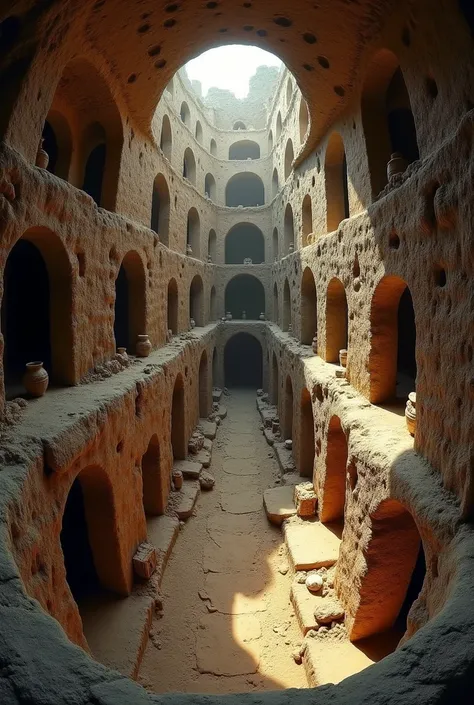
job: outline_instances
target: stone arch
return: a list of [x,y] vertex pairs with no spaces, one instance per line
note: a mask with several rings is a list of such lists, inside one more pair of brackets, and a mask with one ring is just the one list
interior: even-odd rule
[[333,415],[328,423],[327,440],[324,476],[318,479],[318,498],[319,514],[321,522],[344,522],[344,514],[346,491],[346,482],[348,451],[347,439],[338,416]]
[[135,251],[131,250],[123,258],[115,283],[115,301],[114,332],[116,347],[126,347],[130,351],[135,352],[135,346],[139,335],[146,333],[146,271],[140,255]]
[[348,308],[346,294],[342,282],[335,277],[329,281],[326,296],[326,351],[325,358],[327,362],[339,362],[339,349],[347,349],[348,343]]
[[229,148],[228,160],[254,160],[260,158],[260,147],[258,143],[252,140],[241,140],[233,143]]
[[210,153],[212,156],[216,156],[217,154],[217,144],[214,138],[213,137],[210,141]]
[[265,247],[264,236],[261,230],[255,225],[251,223],[243,222],[237,224],[230,228],[225,238],[225,264],[242,264],[245,258],[250,258],[254,264],[264,263],[265,259]]
[[313,410],[310,392],[304,387],[301,394],[300,405],[300,409],[301,419],[299,437],[299,471],[301,476],[313,479],[315,452],[315,444],[314,421]]
[[276,124],[275,135],[276,141],[278,141],[281,135],[282,131],[282,123],[281,112],[278,112],[276,120]]
[[215,230],[212,228],[209,232],[208,241],[208,257],[210,257],[212,262],[216,262],[217,256],[217,236]]
[[90,149],[85,163],[84,172],[84,177],[81,189],[91,196],[98,206],[102,206],[102,194],[104,174],[107,155],[106,140],[106,134],[104,128],[98,123],[91,124],[87,131],[87,142],[92,142],[96,144]]
[[285,210],[284,219],[284,250],[283,255],[286,256],[295,245],[294,228],[294,219],[292,205],[288,203]]
[[284,421],[283,432],[284,440],[293,440],[293,406],[294,402],[293,395],[293,387],[290,375],[287,375],[285,383],[284,412]]
[[168,114],[163,115],[161,130],[160,141],[160,147],[164,156],[167,160],[171,162],[172,150],[172,130],[170,120]]
[[168,284],[167,295],[167,328],[172,331],[172,334],[175,335],[179,333],[178,324],[179,298],[178,297],[178,286],[175,278],[171,278]]
[[311,244],[311,239],[310,237],[313,232],[312,202],[311,196],[310,194],[306,194],[303,200],[302,205],[302,233],[303,247]]
[[192,207],[188,212],[187,221],[187,246],[191,246],[192,253],[190,253],[194,258],[199,259],[201,255],[200,248],[200,218],[196,208]]
[[73,325],[75,314],[72,283],[73,269],[66,250],[58,235],[45,227],[35,227],[26,231],[9,252],[4,271],[2,307],[2,330],[4,341],[4,376],[6,387],[15,387],[20,382],[26,362],[41,360],[54,383],[71,385],[77,382]]
[[243,121],[239,120],[235,122],[233,126],[233,130],[245,130],[247,129],[245,124]]
[[268,154],[270,154],[273,149],[273,132],[274,131],[270,130],[268,136],[268,141],[267,146]]
[[279,320],[279,296],[277,283],[275,281],[273,288],[273,307],[272,311],[273,315],[273,321],[278,324]]
[[272,250],[273,260],[274,262],[278,260],[279,256],[279,237],[278,230],[276,227],[273,229],[272,238]]
[[240,206],[247,207],[255,207],[264,205],[265,199],[264,185],[261,177],[254,173],[250,172],[242,172],[232,176],[228,181],[226,187],[226,206],[231,207],[236,207]]
[[244,310],[248,320],[258,320],[260,313],[265,312],[265,291],[262,282],[255,276],[248,274],[238,274],[231,279],[228,283],[225,290],[225,310],[232,313],[233,318],[237,319],[241,319]]
[[301,283],[301,307],[300,311],[301,319],[301,328],[300,343],[311,346],[313,337],[317,334],[317,295],[315,282],[313,273],[310,267],[306,267],[304,270]]
[[216,290],[215,286],[212,286],[210,294],[210,320],[212,321],[216,321],[217,319],[217,301]]
[[326,198],[327,220],[327,228],[328,232],[332,232],[338,228],[341,221],[350,216],[348,190],[347,166],[343,140],[341,136],[337,133],[332,133],[327,144],[325,158],[325,182]]
[[49,156],[48,171],[65,180],[68,180],[71,163],[73,144],[71,130],[67,118],[58,110],[50,110],[46,119],[43,129],[43,135],[44,140],[43,147]]
[[198,143],[202,144],[203,138],[203,131],[201,123],[198,119],[196,122],[195,131],[195,138]]
[[196,274],[193,278],[190,286],[189,301],[189,306],[190,318],[193,318],[197,327],[201,327],[205,325],[204,318],[204,297],[203,282],[200,275]]
[[186,459],[187,452],[186,431],[185,391],[183,378],[181,372],[176,377],[172,395],[171,414],[171,434],[170,432],[172,453],[175,460],[182,460]]
[[[369,364],[370,378],[370,402],[375,403],[382,403],[393,399],[397,396],[404,396],[414,390],[416,382],[416,323],[410,291],[405,281],[394,275],[386,275],[380,281],[376,288],[372,299],[370,316],[371,328]],[[397,382],[400,388],[397,395]]]
[[294,154],[293,143],[290,137],[287,141],[285,150],[284,167],[284,177],[286,182],[292,171],[292,166],[294,159]]
[[279,370],[277,357],[274,351],[272,357],[272,375],[271,398],[271,403],[278,407],[279,399]]
[[272,178],[272,198],[274,198],[278,195],[279,189],[279,182],[278,171],[276,167],[275,167],[273,171]]
[[191,115],[189,107],[186,101],[183,101],[180,108],[180,117],[182,122],[189,128],[191,127]]
[[302,96],[300,100],[299,113],[299,130],[300,144],[304,143],[309,126],[309,113],[307,104],[304,98]]
[[219,369],[218,368],[218,358],[217,347],[214,347],[212,359],[212,381],[213,387],[216,387],[218,384]]
[[289,283],[287,277],[284,282],[283,301],[283,316],[282,327],[283,331],[287,332],[290,330],[291,322],[291,295]]
[[199,367],[199,416],[206,419],[209,414],[210,406],[209,400],[210,396],[210,388],[208,376],[208,358],[206,350],[204,350],[201,356]]
[[142,457],[141,464],[143,495],[143,504],[144,510],[147,515],[160,515],[164,513],[165,507],[166,489],[163,485],[165,478],[162,477],[161,466],[161,458],[160,443],[157,435],[155,433],[150,440],[146,451]]
[[286,84],[286,104],[288,108],[290,105],[293,93],[293,83],[290,77],[288,77]]
[[387,49],[381,49],[375,53],[369,64],[362,92],[362,123],[364,131],[372,194],[372,199],[381,192],[387,183],[387,164],[392,153],[399,152],[409,163],[419,158],[416,130],[409,96],[397,56]]
[[194,154],[190,147],[187,147],[184,153],[183,162],[183,177],[187,179],[191,183],[196,187],[196,164]]
[[168,186],[165,178],[163,174],[159,173],[154,179],[152,197],[151,222],[151,229],[155,231],[159,235],[160,241],[167,247],[169,247],[169,228],[170,206],[170,195]]
[[[254,335],[245,332],[241,332],[233,335],[227,342],[224,349],[224,361],[225,383],[226,387],[252,387],[253,389],[262,388],[263,382],[263,355],[261,343]],[[246,361],[245,365],[240,364],[242,360]]]
[[207,173],[205,177],[205,193],[211,200],[215,202],[217,194],[216,183],[214,177],[211,173]]

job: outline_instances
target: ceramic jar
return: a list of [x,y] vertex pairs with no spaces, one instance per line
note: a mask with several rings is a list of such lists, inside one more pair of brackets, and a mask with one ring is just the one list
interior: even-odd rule
[[181,471],[179,470],[174,470],[172,474],[173,485],[174,485],[175,490],[179,490],[182,488],[183,482],[183,475]]
[[144,334],[138,336],[136,347],[136,353],[138,357],[148,357],[151,351],[152,347],[150,340],[148,335]]
[[290,254],[294,252],[294,244],[292,243],[291,242],[288,249],[288,253]]
[[209,254],[207,259],[208,263],[212,263],[212,258],[210,254]]
[[227,321],[231,321],[232,320],[232,316],[231,312],[227,312],[226,315],[226,319]]
[[186,249],[186,254],[188,255],[192,255],[193,253],[193,252],[192,248],[190,244],[187,244]]
[[390,183],[391,178],[397,174],[401,174],[407,169],[408,163],[401,153],[397,152],[391,154],[391,158],[387,165],[387,178]]
[[195,328],[196,324],[194,319],[192,318],[190,318],[190,328],[193,329]]
[[312,350],[315,355],[319,354],[318,353],[318,343],[317,336],[315,335],[312,340]]
[[259,320],[264,321],[265,319],[265,314],[266,313],[262,312],[259,317]]
[[46,370],[44,369],[42,360],[26,363],[26,370],[22,380],[23,385],[29,394],[34,397],[40,397],[44,395],[48,387],[49,381],[49,376]]
[[49,157],[48,153],[44,150],[43,145],[44,139],[42,138],[39,144],[35,162],[36,166],[41,168],[46,169],[49,163]]
[[246,320],[247,317],[246,312],[244,309],[242,312],[242,319],[245,320]]
[[405,415],[407,428],[410,434],[413,436],[415,435],[416,427],[416,392],[411,392],[408,396],[408,400],[406,404]]
[[339,352],[339,361],[341,366],[345,368],[347,364],[347,349],[341,349]]
[[117,354],[118,354],[125,358],[128,358],[127,351],[128,350],[124,347],[118,347],[117,350]]

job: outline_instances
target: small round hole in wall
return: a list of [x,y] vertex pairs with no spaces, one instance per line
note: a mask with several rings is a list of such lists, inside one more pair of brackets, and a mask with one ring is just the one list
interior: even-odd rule
[[436,286],[442,288],[446,285],[447,281],[447,277],[445,269],[440,266],[435,268],[434,273],[434,277]]
[[400,239],[398,235],[395,231],[392,231],[389,236],[389,245],[390,249],[396,250],[399,248],[400,244]]
[[429,96],[434,100],[438,95],[438,87],[436,82],[432,76],[428,76],[426,79],[426,88]]
[[124,445],[124,441],[122,439],[117,445],[116,447],[116,451],[117,453],[121,453],[123,449]]
[[312,187],[315,187],[315,176],[313,176],[312,179]]

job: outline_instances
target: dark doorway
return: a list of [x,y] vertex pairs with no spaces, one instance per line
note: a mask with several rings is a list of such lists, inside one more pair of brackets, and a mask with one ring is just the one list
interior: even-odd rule
[[58,156],[58,141],[54,130],[48,121],[45,121],[42,137],[44,138],[43,147],[49,156],[49,160],[47,169],[51,174],[56,174],[56,167]]
[[248,387],[254,389],[262,388],[263,372],[262,348],[258,340],[250,334],[244,333],[239,333],[231,338],[226,344],[224,354],[225,385],[228,387]]
[[418,597],[422,589],[424,580],[426,573],[426,563],[424,551],[422,542],[420,543],[420,547],[416,562],[410,581],[404,601],[397,618],[395,625],[403,634],[406,631],[408,614],[413,604]]
[[116,293],[115,302],[114,335],[115,337],[116,347],[128,347],[130,342],[129,315],[129,285],[127,275],[123,264],[120,268],[115,284],[115,289]]
[[397,362],[397,396],[406,397],[406,395],[415,389],[416,378],[417,374],[416,353],[416,330],[415,317],[412,298],[409,288],[407,286],[400,298],[398,309],[398,339]]
[[241,206],[246,207],[254,207],[261,206],[265,203],[264,192],[264,185],[262,179],[256,174],[249,172],[236,174],[229,179],[226,188],[226,206],[233,207]]
[[251,258],[253,264],[259,264],[265,262],[265,250],[263,232],[256,226],[249,223],[243,223],[233,226],[229,231],[225,240],[225,264],[242,264],[245,258]]
[[265,313],[265,292],[262,283],[254,276],[242,274],[233,278],[228,284],[225,291],[225,312],[230,311],[234,319],[242,319],[244,310],[247,319],[258,320],[260,313]]
[[105,167],[106,157],[106,145],[103,143],[96,146],[89,155],[86,165],[84,175],[83,190],[91,196],[98,205],[101,205],[102,189],[102,185]]

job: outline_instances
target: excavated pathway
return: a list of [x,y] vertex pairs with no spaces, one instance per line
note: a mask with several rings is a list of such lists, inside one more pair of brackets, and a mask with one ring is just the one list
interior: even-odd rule
[[256,408],[254,391],[234,390],[225,400],[229,415],[221,426],[214,446],[211,470],[217,480],[214,490],[200,495],[194,513],[180,533],[163,580],[164,612],[162,618],[155,618],[140,670],[139,682],[155,693],[176,692],[227,693],[278,689],[307,686],[304,668],[295,664],[291,653],[301,642],[302,638],[289,598],[291,582],[281,532],[267,522],[262,502],[263,490],[274,485],[279,473],[277,463],[259,428],[261,421]]

